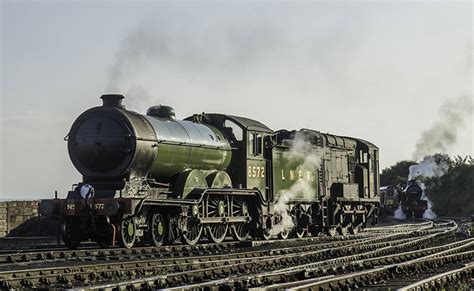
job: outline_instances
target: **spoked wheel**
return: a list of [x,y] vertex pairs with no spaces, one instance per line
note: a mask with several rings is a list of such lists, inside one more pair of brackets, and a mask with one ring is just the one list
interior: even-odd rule
[[[221,195],[208,195],[206,204],[207,210],[207,217],[212,218],[220,218],[224,219],[228,214],[229,205],[227,196]],[[222,242],[225,239],[229,226],[226,222],[222,221],[223,222],[209,224],[207,227],[207,232],[209,237],[213,242],[218,243]]]
[[308,224],[309,224],[306,218],[306,214],[305,211],[301,205],[297,204],[298,205],[295,205],[291,211],[291,213],[295,226],[293,233],[299,238],[303,238],[308,232]]
[[287,239],[289,237],[290,231],[288,230],[282,230],[279,234],[280,238],[283,239]]
[[[283,221],[283,217],[282,217],[279,215],[276,220],[276,225],[278,225],[278,228],[281,228],[281,230],[278,234],[278,236],[282,239],[286,239],[289,237],[291,229],[286,229]],[[289,219],[293,219],[292,217],[287,218]],[[294,224],[294,219],[293,221]]]
[[75,219],[71,218],[67,218],[61,225],[61,232],[63,240],[66,246],[70,249],[78,249],[76,248],[80,245],[81,239],[81,234],[79,226]]
[[132,248],[135,243],[137,236],[136,234],[137,230],[136,223],[132,215],[124,215],[120,223],[120,234],[121,244],[126,248]]
[[352,216],[353,215],[349,216],[345,214],[341,214],[341,221],[342,219],[341,227],[339,230],[340,234],[345,236],[349,234],[353,224],[352,223]]
[[334,226],[330,228],[329,227],[328,234],[332,237],[334,237],[338,235],[340,233],[338,232],[339,226]]
[[163,217],[160,213],[154,213],[151,218],[151,229],[150,233],[152,242],[156,246],[160,246],[163,244],[165,236],[166,226],[165,221]]
[[[232,217],[249,217],[249,210],[247,202],[242,198],[236,197],[232,197]],[[249,235],[250,231],[250,226],[248,221],[246,222],[240,222],[232,224],[232,232],[235,239],[239,241],[243,241],[247,239]]]
[[297,227],[295,232],[297,237],[299,238],[303,238],[307,233],[307,228],[299,227]]
[[361,230],[361,228],[360,224],[358,224],[350,228],[350,233],[356,235],[354,234],[358,234]]
[[201,237],[203,231],[203,227],[199,221],[199,217],[202,217],[203,211],[202,203],[200,203],[188,208],[186,225],[186,229],[182,231],[182,235],[181,236],[183,241],[188,244],[193,245],[197,243]]
[[268,230],[270,229],[264,229],[266,230],[262,230],[262,238],[265,240],[270,240],[272,237],[272,235],[270,231]]
[[352,226],[351,224],[347,224],[349,225],[341,226],[339,229],[339,233],[342,235],[347,235],[349,232]]

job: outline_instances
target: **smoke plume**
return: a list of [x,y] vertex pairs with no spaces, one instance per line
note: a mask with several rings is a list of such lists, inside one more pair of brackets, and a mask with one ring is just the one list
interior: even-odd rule
[[[277,193],[278,200],[274,207],[275,214],[281,217],[280,221],[271,228],[270,233],[272,235],[276,235],[282,232],[289,231],[295,227],[295,223],[290,213],[290,202],[297,198],[307,200],[314,198],[316,190],[308,179],[301,179],[301,178],[288,189],[282,190]],[[311,139],[312,135],[307,133],[297,132],[287,153],[288,164],[299,163],[295,171],[297,173],[301,171],[305,172],[309,170],[314,171],[320,167],[323,149],[315,147],[309,140]]]
[[443,104],[439,110],[439,114],[436,122],[432,126],[432,127],[423,132],[421,136],[417,142],[415,151],[413,154],[413,159],[417,160],[427,155],[442,152],[447,152],[450,148],[456,144],[458,137],[458,129],[465,125],[465,120],[469,118],[472,114],[474,109],[472,100],[472,96],[460,96],[460,97],[447,100]]

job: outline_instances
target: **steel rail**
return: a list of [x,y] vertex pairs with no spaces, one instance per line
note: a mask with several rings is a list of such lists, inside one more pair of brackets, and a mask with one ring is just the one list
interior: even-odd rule
[[[326,265],[333,265],[325,269],[335,269],[354,260],[362,257],[369,258],[381,253],[382,255],[387,252],[387,247],[382,250],[371,250],[362,254],[345,256],[318,262],[314,262],[307,264],[299,264],[298,266],[294,266],[269,272],[243,276],[241,277],[237,277],[227,281],[231,282],[248,281],[254,280],[255,281],[263,281],[267,278],[270,281],[269,277],[300,277],[307,278],[309,270],[321,270]],[[392,243],[396,246],[392,248],[388,247],[390,249],[394,252],[402,248],[416,247],[422,243],[427,239],[433,239],[439,236],[436,235],[431,235],[427,238],[418,239],[412,242],[412,239],[398,240],[403,242],[405,242],[399,245],[395,243],[399,241],[392,241]],[[208,287],[215,286],[213,281],[207,283],[201,284],[201,287]],[[445,249],[452,247],[455,244],[450,244],[451,245],[439,247]],[[420,250],[417,250],[412,252],[420,254]],[[321,274],[326,274],[324,270]],[[301,254],[305,256],[309,254]],[[429,249],[425,252],[428,253]],[[183,286],[186,288],[189,286]]]
[[298,238],[268,240],[246,241],[241,242],[235,241],[225,241],[219,244],[209,243],[196,244],[192,246],[186,245],[174,245],[138,247],[130,249],[124,248],[88,248],[75,250],[61,249],[47,249],[39,251],[10,253],[4,254],[0,254],[0,268],[6,264],[26,263],[47,260],[65,260],[73,258],[92,258],[97,257],[102,258],[108,256],[115,256],[118,254],[122,255],[153,254],[159,256],[159,254],[167,254],[171,252],[177,252],[188,253],[201,251],[207,249],[214,249],[216,250],[243,247],[250,247],[271,244],[288,243],[299,242],[303,243],[310,242],[324,242],[339,241],[356,240],[362,238],[382,236],[382,234],[371,234],[361,233],[356,235],[336,236],[337,237],[321,236]]
[[[75,266],[43,268],[37,269],[17,270],[0,273],[0,282],[4,285],[12,285],[17,286],[22,282],[31,281],[31,287],[43,282],[46,277],[73,277],[80,277],[82,273],[87,273],[86,277],[101,270],[110,271],[114,271],[118,270],[123,271],[131,270],[139,268],[167,268],[172,269],[180,264],[185,267],[190,265],[207,263],[221,259],[223,263],[230,263],[230,257],[234,257],[240,260],[257,259],[272,257],[282,257],[287,256],[292,253],[315,249],[342,248],[349,244],[353,244],[354,241],[337,241],[330,243],[324,243],[300,246],[299,248],[285,246],[284,248],[256,250],[235,253],[211,254],[204,256],[195,256],[183,258],[173,258],[145,260],[127,261],[98,264],[84,264]],[[355,241],[361,243],[364,239]],[[25,286],[30,288],[30,285]]]
[[469,263],[460,268],[459,268],[429,277],[398,289],[400,291],[411,291],[441,289],[447,284],[454,281],[459,280],[466,279],[474,277],[474,263]]
[[[358,286],[359,282],[369,282],[372,277],[386,277],[391,274],[408,272],[414,268],[422,266],[435,268],[442,264],[460,259],[471,260],[474,256],[474,251],[460,252],[466,248],[473,248],[473,243],[469,241],[466,245],[458,247],[454,250],[449,250],[420,258],[413,259],[403,263],[392,264],[380,267],[370,270],[366,270],[334,277],[329,279],[296,287],[289,290],[298,290],[312,288],[331,288],[337,286],[341,288],[343,287]],[[439,256],[443,252],[444,256]]]
[[[282,256],[271,258],[266,257],[260,258],[247,262],[241,262],[237,264],[226,264],[218,269],[214,266],[208,268],[192,271],[169,274],[165,276],[161,275],[108,284],[89,287],[93,289],[104,289],[108,290],[116,288],[123,288],[127,287],[140,288],[155,288],[157,283],[160,286],[165,286],[169,288],[169,284],[182,281],[191,284],[193,281],[186,280],[185,277],[196,277],[198,281],[204,278],[211,278],[214,276],[235,274],[236,272],[245,273],[258,270],[259,272],[263,269],[279,267],[283,265],[292,265],[308,259],[315,260],[323,259],[328,256],[331,252],[337,254],[338,249],[322,250],[309,253],[297,253],[291,256]],[[370,244],[370,246],[365,245],[361,246],[359,250],[366,250],[371,248],[376,248],[378,245],[370,241],[365,243]],[[353,244],[351,248],[343,247],[339,248],[339,251],[352,253],[357,250]],[[394,244],[395,240],[390,242],[378,243],[381,245]],[[209,285],[204,283],[201,287]],[[256,262],[260,266],[257,269]],[[187,288],[187,285],[181,288]]]

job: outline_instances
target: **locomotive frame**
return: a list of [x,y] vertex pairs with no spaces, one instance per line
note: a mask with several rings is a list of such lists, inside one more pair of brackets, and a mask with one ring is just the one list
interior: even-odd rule
[[[332,135],[306,129],[298,131],[274,131],[256,120],[224,114],[197,114],[182,121],[175,120],[173,108],[165,106],[156,106],[149,109],[146,116],[125,109],[121,104],[122,95],[103,95],[104,105],[87,110],[74,123],[68,136],[68,149],[74,165],[83,175],[83,181],[74,186],[65,199],[42,200],[39,211],[44,215],[51,215],[60,221],[63,240],[69,248],[77,248],[82,240],[92,239],[104,246],[118,243],[130,249],[138,242],[159,245],[180,240],[188,244],[195,244],[205,235],[211,242],[220,243],[231,233],[235,240],[245,240],[250,237],[268,239],[275,235],[273,229],[284,218],[274,210],[281,193],[306,178],[313,188],[310,197],[293,197],[286,202],[285,208],[293,223],[293,227],[279,232],[280,237],[315,235],[326,233],[332,235],[358,232],[370,220],[376,224],[379,205],[379,179],[378,148],[371,143],[360,139]],[[317,167],[304,170],[289,167],[288,155],[296,136],[306,136],[308,144],[319,153],[321,160]],[[94,192],[85,198],[81,197],[81,187],[90,184]],[[183,133],[181,139],[176,137],[179,130]]]

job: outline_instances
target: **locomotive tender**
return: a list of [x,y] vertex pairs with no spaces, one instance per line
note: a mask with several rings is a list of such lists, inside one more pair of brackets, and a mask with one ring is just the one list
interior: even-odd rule
[[[82,241],[90,239],[104,245],[119,243],[128,248],[138,242],[158,245],[180,239],[187,244],[195,244],[204,236],[217,244],[231,234],[237,240],[245,240],[250,237],[268,239],[277,234],[282,237],[357,232],[370,220],[375,224],[379,205],[379,155],[377,146],[364,140],[327,134],[305,129],[298,131],[274,131],[256,120],[224,114],[196,114],[184,120],[176,120],[174,109],[162,105],[149,108],[146,115],[127,110],[122,104],[123,95],[102,95],[103,105],[89,109],[80,115],[73,124],[67,138],[69,155],[73,164],[83,177],[83,181],[74,186],[65,199],[42,200],[39,211],[44,215],[51,215],[60,221],[62,238],[69,248],[76,248]],[[281,228],[284,215],[290,216],[292,223]],[[296,144],[304,144],[304,151],[298,152]]]

